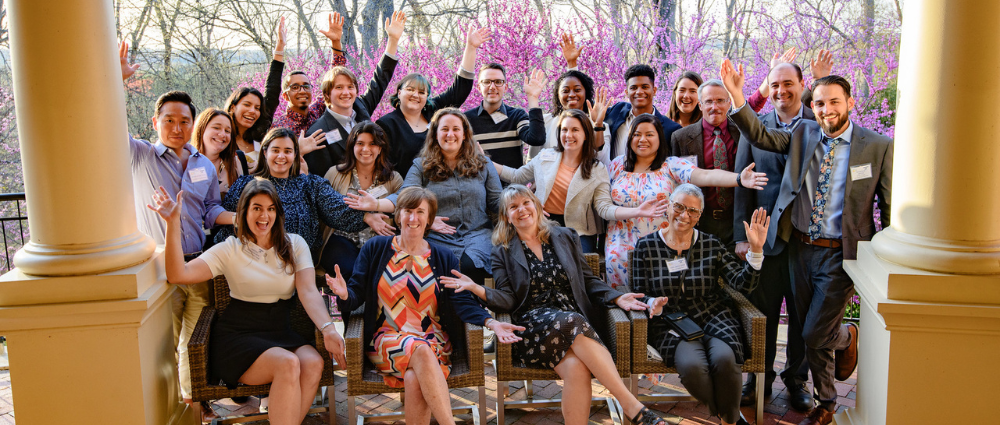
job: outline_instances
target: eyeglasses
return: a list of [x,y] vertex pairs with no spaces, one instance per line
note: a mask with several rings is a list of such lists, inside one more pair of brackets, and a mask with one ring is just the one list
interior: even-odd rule
[[725,100],[705,100],[701,102],[704,106],[709,107],[716,105],[724,106],[728,106],[731,100],[727,99],[723,99]]
[[288,87],[288,91],[291,92],[297,92],[301,90],[308,91],[312,90],[312,85],[307,83],[305,84],[294,84]]
[[505,80],[501,79],[496,79],[492,80],[480,80],[479,84],[485,87],[489,87],[490,85],[494,85],[497,87],[501,87],[505,85]]
[[676,214],[680,214],[686,211],[691,218],[698,217],[702,214],[702,210],[695,208],[688,207],[683,204],[675,201],[672,205],[673,209]]

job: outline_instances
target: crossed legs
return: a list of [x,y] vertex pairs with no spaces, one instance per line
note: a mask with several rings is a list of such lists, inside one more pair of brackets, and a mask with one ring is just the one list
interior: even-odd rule
[[409,367],[404,374],[405,403],[404,418],[407,424],[428,425],[432,414],[439,424],[450,425],[455,424],[452,412],[449,392],[446,379],[441,369],[441,365],[432,348],[425,344],[420,344],[414,350],[409,361]]
[[643,407],[621,380],[612,357],[608,350],[597,341],[583,335],[578,335],[564,358],[556,365],[555,370],[564,382],[562,396],[562,408],[565,424],[588,424],[589,409],[580,409],[579,406],[590,406],[592,396],[591,377],[597,378],[600,383],[605,386],[622,405],[625,415],[630,418],[635,416]]
[[313,347],[307,345],[298,348],[294,352],[278,347],[270,348],[262,354],[241,377],[239,381],[248,385],[256,385],[271,384],[269,399],[269,422],[276,425],[299,424],[303,421],[314,399],[323,370],[323,359]]

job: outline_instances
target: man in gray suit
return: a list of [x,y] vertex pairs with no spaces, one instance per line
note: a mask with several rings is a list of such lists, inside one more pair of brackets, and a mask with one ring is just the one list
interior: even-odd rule
[[[767,318],[765,368],[765,399],[770,397],[772,384],[776,377],[773,366],[777,350],[777,337],[782,301],[786,300],[787,311],[790,318],[795,318],[795,306],[791,286],[791,273],[786,240],[778,236],[772,245],[764,245],[765,258],[761,273],[761,285],[750,296],[750,300]],[[756,170],[767,174],[769,184],[760,191],[739,188],[735,190],[734,230],[735,252],[744,259],[749,247],[742,222],[750,220],[753,210],[762,207],[769,211],[773,211],[779,195],[787,158],[785,154],[766,151],[750,145],[745,137],[740,140],[736,155],[735,166],[738,170],[754,162]],[[813,112],[801,101],[804,89],[801,69],[796,65],[789,63],[780,63],[773,67],[767,76],[768,86],[772,88],[770,100],[775,110],[758,116],[764,127],[771,129],[782,129],[788,131],[801,120],[816,121]],[[813,399],[806,387],[808,376],[808,367],[805,361],[805,346],[799,321],[789,320],[787,340],[785,369],[780,374],[787,390],[790,406],[799,412],[808,412],[813,406]],[[743,389],[742,405],[751,405],[757,397],[755,375],[750,373]]]
[[[671,137],[671,151],[672,155],[686,159],[702,169],[720,169],[733,172],[744,169],[735,167],[737,147],[740,137],[739,130],[728,120],[728,114],[731,104],[729,96],[722,81],[717,79],[711,79],[700,85],[698,89],[699,105],[704,117],[699,121],[674,132]],[[705,193],[705,208],[697,225],[698,230],[717,236],[731,251],[733,248],[733,220],[734,188],[706,188]],[[738,227],[743,227],[741,221]]]
[[773,247],[779,236],[790,238],[789,255],[794,267],[792,290],[806,345],[806,354],[819,404],[800,425],[830,424],[836,408],[837,392],[833,382],[849,378],[857,364],[857,326],[841,324],[847,303],[854,292],[853,282],[843,269],[843,260],[856,258],[858,240],[870,240],[875,231],[873,207],[877,195],[883,228],[889,224],[893,143],[891,139],[853,124],[848,117],[854,106],[849,83],[840,76],[828,76],[814,82],[812,106],[817,122],[801,121],[789,131],[766,129],[747,105],[743,93],[744,75],[726,59],[721,68],[722,78],[736,108],[731,117],[751,146],[788,155],[779,194],[771,216],[779,222],[769,230],[768,245]]

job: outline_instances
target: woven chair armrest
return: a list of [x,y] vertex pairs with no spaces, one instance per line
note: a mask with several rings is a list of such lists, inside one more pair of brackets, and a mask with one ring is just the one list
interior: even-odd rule
[[[469,368],[469,376],[479,380],[483,380],[485,376],[484,365],[485,360],[484,353],[484,343],[483,326],[465,323],[466,333],[466,337]],[[484,383],[479,383],[476,385],[484,385]],[[497,345],[501,345],[498,340]]]
[[623,309],[616,307],[607,309],[607,328],[610,335],[610,341],[605,341],[609,345],[608,349],[614,357],[615,361],[616,367],[621,377],[626,377],[630,376],[631,366],[631,328],[632,324],[627,313]]
[[349,374],[361,378],[364,361],[364,341],[362,341],[362,337],[364,326],[363,314],[352,314],[350,319],[345,329],[346,358],[348,364],[345,366]]
[[631,332],[631,349],[632,351],[631,360],[633,364],[647,360],[647,334],[649,318],[647,311],[629,311],[629,317],[632,323]]
[[737,307],[739,316],[743,325],[749,348],[747,359],[743,369],[757,370],[758,363],[762,371],[765,349],[766,317],[740,292],[728,286],[723,286],[724,289],[734,301]]
[[[513,369],[512,350],[511,344],[504,344],[497,341],[495,345],[496,349],[496,355],[497,369],[508,371]],[[512,323],[510,314],[506,313],[496,313],[496,320],[503,323]]]
[[188,344],[188,357],[192,390],[195,388],[202,388],[208,385],[208,378],[207,374],[208,362],[208,343],[212,324],[217,313],[214,307],[207,306],[203,308]]

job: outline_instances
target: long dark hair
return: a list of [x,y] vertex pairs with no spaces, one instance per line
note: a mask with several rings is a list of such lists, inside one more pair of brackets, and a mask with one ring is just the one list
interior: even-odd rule
[[659,169],[666,160],[669,149],[662,124],[653,114],[644,113],[633,119],[629,129],[628,138],[626,139],[627,149],[624,166],[624,170],[628,172],[634,172],[637,157],[632,147],[632,140],[639,125],[643,123],[651,123],[654,127],[657,133],[659,142],[656,154],[650,166],[650,171],[655,171]]
[[269,131],[264,138],[261,148],[260,157],[257,163],[254,175],[262,178],[268,178],[272,177],[266,158],[266,153],[271,143],[275,140],[281,138],[288,138],[292,141],[294,152],[294,159],[290,170],[289,179],[300,174],[300,164],[301,156],[297,140],[297,135],[291,130],[280,126]]
[[264,96],[258,89],[251,87],[243,87],[235,90],[226,100],[226,111],[231,115],[233,123],[232,133],[234,142],[240,135],[238,126],[236,124],[235,107],[245,96],[252,95],[258,97],[260,104],[260,115],[253,125],[242,134],[242,137],[245,142],[252,144],[256,141],[262,139],[270,127],[272,112],[268,111],[264,101]]
[[[589,179],[593,168],[598,163],[597,158],[595,144],[596,133],[588,115],[582,111],[574,109],[569,109],[562,112],[557,119],[557,134],[561,135],[561,131],[563,120],[569,118],[577,119],[580,123],[585,134],[585,138],[582,149],[580,165],[581,174],[584,179]],[[564,148],[560,140],[556,147],[556,151],[564,152]]]
[[588,112],[587,101],[593,102],[594,96],[594,80],[585,73],[577,70],[569,70],[560,75],[556,81],[554,86],[552,106],[550,108],[550,113],[555,117],[564,110],[561,104],[559,95],[562,82],[569,78],[575,78],[579,80],[584,89],[585,100],[582,104],[584,112]]
[[191,143],[200,153],[205,154],[204,140],[203,139],[209,123],[217,116],[223,116],[231,123],[231,135],[230,142],[223,151],[218,154],[220,158],[227,175],[228,181],[230,184],[235,181],[238,176],[236,165],[236,153],[237,147],[235,142],[232,138],[233,121],[231,116],[226,112],[217,108],[208,108],[200,113],[195,122]]
[[352,170],[355,168],[357,161],[354,150],[358,137],[362,134],[369,134],[373,137],[374,144],[380,148],[380,152],[375,161],[374,168],[374,173],[377,181],[382,182],[387,182],[391,180],[394,169],[392,162],[389,159],[389,146],[384,132],[381,127],[370,121],[364,121],[354,126],[347,140],[346,145],[345,162],[337,167],[338,171],[343,172]]
[[[703,83],[702,77],[697,73],[690,71],[684,71],[680,77],[676,81],[671,92],[670,107],[669,105],[667,117],[676,122],[679,122],[681,112],[679,108],[676,104],[676,91],[682,80],[687,79],[695,83],[695,85],[700,87]],[[696,100],[694,109],[692,112],[690,122],[694,123],[698,121],[702,118],[702,112],[699,104]]]
[[[476,147],[471,126],[466,116],[459,109],[450,107],[438,110],[431,119],[424,146],[419,155],[423,160],[423,172],[428,180],[438,182],[444,181],[452,177],[456,171],[463,177],[474,177],[487,166],[492,166],[484,155],[479,153]],[[447,115],[452,115],[460,118],[464,129],[462,146],[458,156],[458,164],[456,169],[449,168],[445,162],[444,155],[437,140],[437,134],[441,118]]]
[[284,210],[275,187],[270,181],[260,178],[255,178],[245,185],[238,202],[236,216],[236,235],[246,250],[248,243],[258,243],[256,236],[250,231],[247,217],[251,199],[258,194],[266,194],[275,205],[275,221],[269,233],[270,239],[276,254],[282,263],[286,273],[293,274],[296,269],[296,263],[291,242],[285,230],[284,223]]

